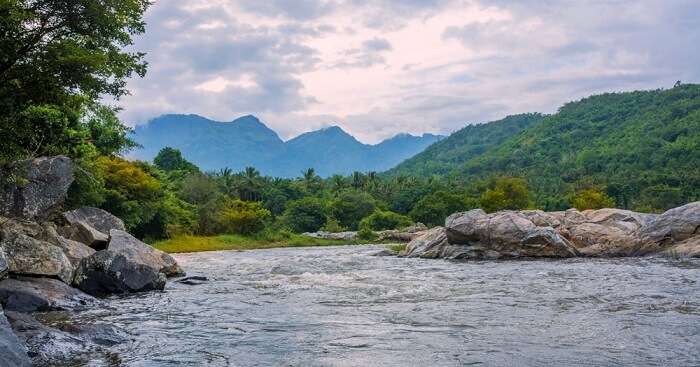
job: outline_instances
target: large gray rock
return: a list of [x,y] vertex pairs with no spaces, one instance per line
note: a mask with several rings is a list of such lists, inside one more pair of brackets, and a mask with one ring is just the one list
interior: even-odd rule
[[662,252],[662,255],[673,257],[686,258],[684,257],[700,258],[700,234],[682,241],[670,247]]
[[73,181],[73,164],[69,157],[62,156],[44,157],[15,162],[1,173],[4,177],[13,176],[14,183],[0,192],[0,215],[29,219],[46,218],[51,215],[53,211],[61,207],[63,203],[69,187]]
[[73,267],[69,259],[64,253],[62,249],[50,243],[33,238],[21,233],[16,234],[3,237],[0,242],[0,246],[7,255],[9,274],[51,277],[55,277],[69,284],[71,283],[73,274]]
[[62,236],[84,244],[92,248],[99,249],[104,249],[109,241],[109,236],[106,234],[99,231],[84,221],[76,221],[69,226],[61,228]]
[[668,210],[654,219],[640,229],[639,233],[640,245],[636,253],[638,255],[642,255],[662,251],[674,244],[688,239],[695,236],[700,235],[700,201]]
[[446,219],[446,233],[449,244],[468,246],[472,248],[464,253],[451,255],[460,257],[477,258],[484,257],[488,258],[505,257],[511,258],[522,257],[570,257],[578,255],[578,251],[571,243],[552,227],[544,227],[538,226],[524,214],[518,212],[508,211],[487,214],[479,209],[467,212],[454,214]]
[[406,257],[415,257],[434,258],[439,257],[439,254],[443,246],[447,244],[447,236],[443,227],[436,227],[426,231],[408,243],[403,251],[398,255]]
[[111,251],[126,257],[129,261],[153,268],[157,272],[164,273],[167,277],[184,275],[184,271],[179,266],[173,257],[168,254],[140,241],[126,232],[114,229],[110,231],[110,241],[107,249]]
[[6,318],[1,305],[0,306],[0,366],[15,367],[30,367],[30,361],[26,347],[15,334]]
[[68,310],[73,311],[96,305],[99,301],[93,297],[56,279],[44,278],[38,278],[20,277],[7,279],[0,281],[0,303],[4,304],[6,310],[24,312],[37,312]]
[[111,294],[130,293],[154,290],[162,290],[166,282],[166,277],[164,273],[160,272],[152,266],[146,265],[140,262],[133,261],[125,255],[111,250],[102,250],[82,260],[76,270],[74,280],[74,286],[93,296],[105,296]]
[[126,230],[124,222],[119,218],[104,210],[92,207],[83,207],[78,209],[69,211],[63,213],[63,216],[67,223],[71,225],[82,221],[98,231],[108,235],[111,229],[115,229],[124,231]]

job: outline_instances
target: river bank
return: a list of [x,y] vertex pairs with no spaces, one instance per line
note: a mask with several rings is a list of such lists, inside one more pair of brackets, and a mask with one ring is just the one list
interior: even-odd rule
[[210,251],[237,250],[248,250],[293,247],[330,246],[355,245],[363,244],[368,242],[354,239],[347,240],[337,239],[332,240],[328,239],[313,238],[301,235],[288,233],[275,233],[277,234],[258,236],[226,235],[213,236],[209,237],[203,236],[188,236],[190,235],[177,236],[171,239],[156,242],[151,245],[155,248],[168,253],[186,253]]

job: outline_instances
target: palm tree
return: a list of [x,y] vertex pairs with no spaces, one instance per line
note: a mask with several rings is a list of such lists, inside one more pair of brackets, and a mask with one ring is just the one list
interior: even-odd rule
[[302,172],[302,176],[301,180],[306,190],[310,192],[315,192],[321,189],[321,178],[315,174],[315,168],[309,168]]
[[363,174],[361,172],[355,171],[352,175],[352,179],[351,186],[356,189],[359,189],[365,186],[365,178]]
[[242,200],[247,201],[261,201],[261,191],[260,174],[258,170],[253,167],[246,167],[239,175],[240,179],[238,185],[238,192]]
[[340,175],[336,174],[337,175],[334,175],[329,179],[331,191],[335,194],[337,194],[341,191],[346,187],[346,182],[344,177]]

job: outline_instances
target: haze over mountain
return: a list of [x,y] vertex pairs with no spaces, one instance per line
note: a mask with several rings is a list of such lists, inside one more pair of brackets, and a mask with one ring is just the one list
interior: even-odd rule
[[440,135],[426,134],[419,136],[400,134],[374,145],[364,144],[337,126],[333,126],[302,134],[286,142],[257,118],[251,115],[244,116],[229,122],[218,122],[196,115],[167,114],[156,118],[145,124],[136,127],[133,136],[142,147],[132,152],[130,156],[137,159],[150,160],[164,147],[168,146],[181,150],[185,157],[205,170],[214,170],[227,167],[238,171],[247,166],[253,166],[266,175],[278,177],[298,177],[306,168],[314,168],[319,175],[325,177],[335,174],[349,174],[355,171],[384,171],[413,156],[440,139]]

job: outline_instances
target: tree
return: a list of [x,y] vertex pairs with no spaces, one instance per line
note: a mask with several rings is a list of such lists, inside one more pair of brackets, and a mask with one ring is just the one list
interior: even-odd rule
[[163,147],[153,160],[154,165],[160,169],[167,172],[176,171],[183,171],[192,173],[200,171],[195,165],[184,158],[179,150],[169,147]]
[[527,183],[523,178],[513,177],[502,177],[494,181],[491,188],[487,189],[482,195],[480,200],[480,204],[483,209],[488,212],[493,212],[501,210],[515,210],[529,208],[531,204]]
[[224,200],[223,204],[218,213],[218,221],[220,225],[220,230],[225,233],[246,234],[250,234],[258,232],[263,229],[264,223],[271,215],[270,211],[262,207],[261,202],[249,202],[231,198]]
[[287,205],[284,216],[283,221],[291,230],[298,233],[307,232],[313,232],[317,231],[325,224],[328,211],[326,204],[321,199],[310,197],[305,197],[301,199],[293,201]]
[[360,220],[374,212],[377,207],[377,202],[370,194],[353,190],[344,192],[331,202],[330,207],[331,215],[339,221],[342,226],[355,231],[358,227]]
[[446,217],[456,212],[469,210],[477,206],[474,200],[470,200],[464,195],[441,190],[427,195],[420,199],[413,208],[410,213],[410,217],[414,220],[430,226],[444,225]]
[[396,229],[406,227],[412,224],[411,218],[389,211],[384,211],[378,210],[361,220],[359,228],[368,229],[375,231]]
[[605,193],[596,189],[590,188],[577,192],[571,201],[571,206],[579,210],[596,209],[607,208],[614,207],[615,201]]
[[[76,158],[96,146],[104,153],[118,152],[130,145],[115,115],[115,110],[101,106],[98,100],[105,95],[117,98],[127,94],[126,79],[135,74],[143,76],[146,70],[144,54],[125,51],[132,43],[132,37],[144,31],[143,14],[151,3],[147,0],[99,1],[95,0],[8,0],[0,2],[0,107],[3,112],[0,116],[0,139],[3,143],[0,160],[10,160],[29,155],[67,154]],[[117,133],[108,138],[94,132],[107,132]]]
[[237,188],[238,194],[241,199],[245,201],[260,201],[261,197],[261,189],[260,174],[258,170],[253,167],[246,167],[239,175],[240,179],[238,182]]
[[201,173],[192,173],[185,177],[180,186],[179,195],[182,199],[191,204],[202,205],[217,197],[219,195],[217,182],[213,178]]

